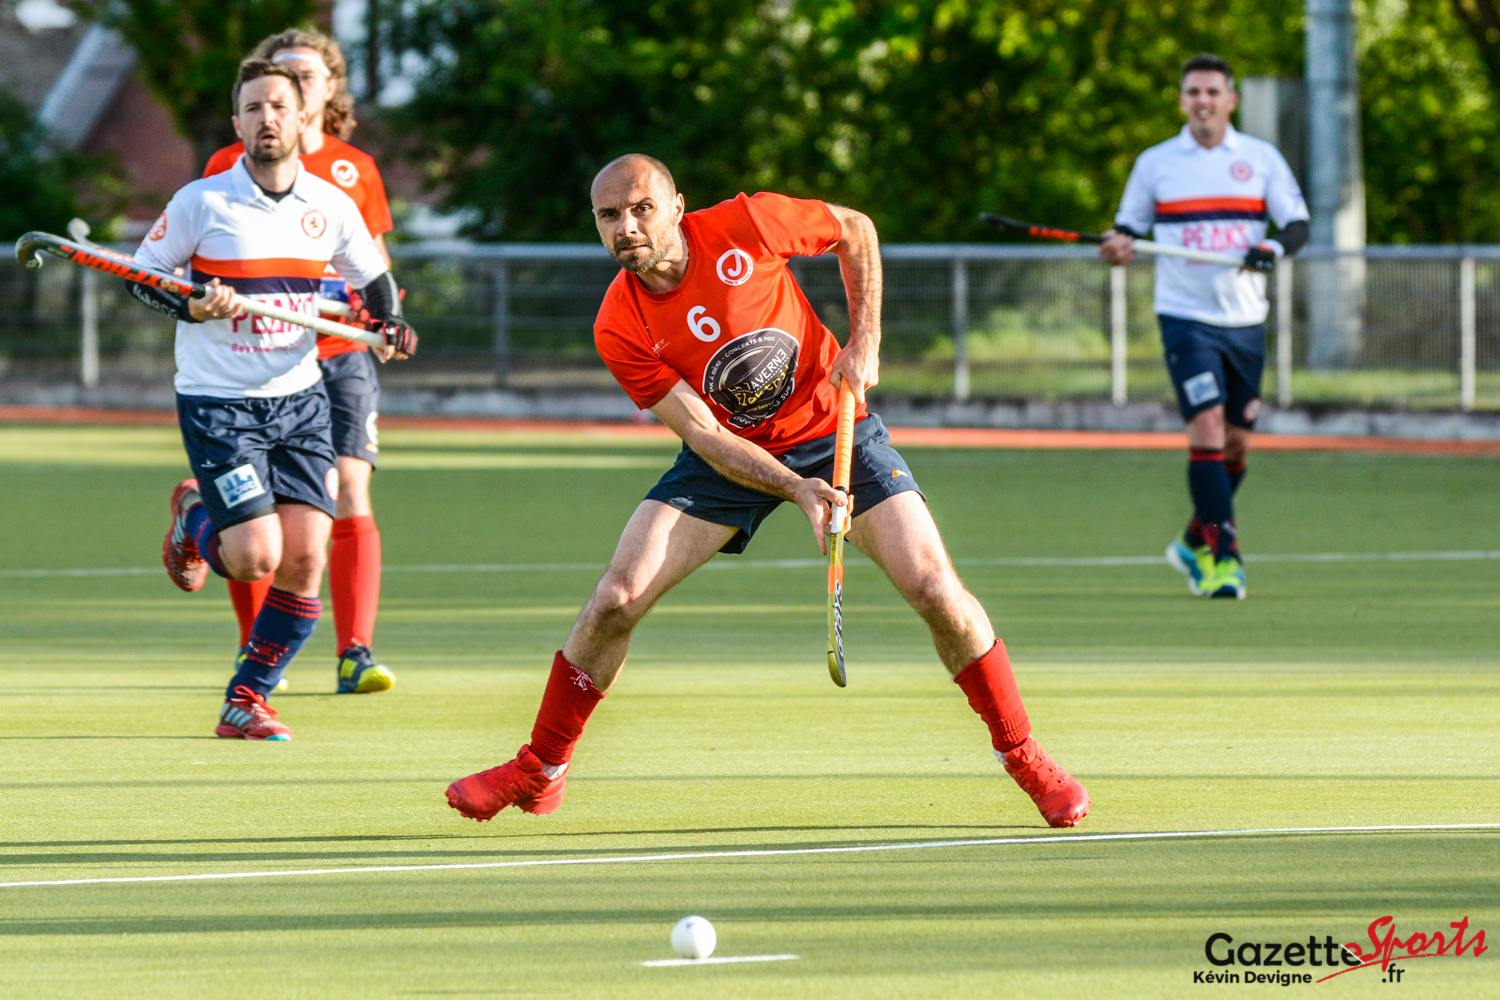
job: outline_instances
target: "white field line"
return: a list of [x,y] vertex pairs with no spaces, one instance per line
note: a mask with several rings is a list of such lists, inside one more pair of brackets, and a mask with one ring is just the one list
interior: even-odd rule
[[[1246,554],[1246,561],[1257,563],[1333,563],[1358,562],[1485,561],[1500,560],[1500,550],[1461,550],[1461,551]],[[952,561],[959,566],[1032,567],[1093,567],[1166,565],[1163,556],[1100,556],[1096,557],[1019,557],[956,558]],[[584,571],[603,572],[603,563],[535,563],[388,565],[383,567],[384,573],[520,573]],[[0,578],[101,577],[156,575],[165,572],[159,567],[122,567],[116,568],[40,569],[0,569]],[[710,561],[699,570],[826,568],[826,558],[743,560],[727,559]],[[856,565],[870,565],[868,560],[853,555],[845,563]]]
[[696,966],[750,962],[766,962],[799,960],[800,956],[792,954],[722,957],[699,959],[682,958],[678,959],[644,961],[637,964],[645,967],[663,967]]
[[913,850],[1006,845],[1054,845],[1087,842],[1174,840],[1201,838],[1276,836],[1351,833],[1394,833],[1500,829],[1500,823],[1396,825],[1119,833],[1105,834],[1074,834],[803,848],[777,848],[681,853],[418,865],[368,866],[294,870],[215,873],[0,882],[0,889],[26,887],[228,880],[232,879],[517,868],[640,863],[671,861],[868,853]]

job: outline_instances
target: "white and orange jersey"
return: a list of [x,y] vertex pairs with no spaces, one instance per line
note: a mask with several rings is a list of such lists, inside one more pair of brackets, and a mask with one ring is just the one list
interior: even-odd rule
[[[195,181],[179,190],[133,256],[138,263],[161,271],[186,266],[194,282],[207,282],[216,277],[242,295],[310,315],[327,265],[356,288],[366,287],[388,269],[354,202],[342,190],[300,168],[291,190],[278,201],[259,189],[241,161],[225,172]],[[177,325],[175,387],[180,394],[230,398],[285,396],[305,389],[320,380],[315,335],[303,327],[244,313],[230,319]]]
[[[1310,215],[1291,169],[1274,146],[1228,127],[1222,141],[1210,150],[1200,145],[1185,126],[1180,134],[1143,152],[1132,169],[1115,223],[1141,235],[1151,231],[1156,242],[1241,255],[1266,238],[1268,218],[1281,228]],[[1220,326],[1246,326],[1264,322],[1268,311],[1264,275],[1235,268],[1158,255],[1156,259],[1155,312]]]

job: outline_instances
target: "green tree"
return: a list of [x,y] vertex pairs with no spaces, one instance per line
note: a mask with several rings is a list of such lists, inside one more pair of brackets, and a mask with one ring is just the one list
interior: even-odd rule
[[1361,28],[1362,124],[1369,238],[1373,242],[1500,242],[1500,189],[1494,184],[1495,166],[1500,156],[1500,125],[1494,93],[1479,52],[1448,4],[1438,0],[1411,0],[1367,7]]
[[74,7],[116,30],[137,50],[140,75],[156,97],[170,109],[179,132],[193,143],[200,167],[216,149],[237,140],[231,125],[230,93],[240,60],[260,39],[289,27],[310,23],[325,5],[315,0],[82,0]]
[[95,165],[91,160],[70,151],[51,151],[46,146],[44,136],[21,101],[8,91],[0,90],[0,190],[6,193],[0,200],[0,231],[8,241],[30,230],[38,229],[60,232],[80,209],[75,187]]

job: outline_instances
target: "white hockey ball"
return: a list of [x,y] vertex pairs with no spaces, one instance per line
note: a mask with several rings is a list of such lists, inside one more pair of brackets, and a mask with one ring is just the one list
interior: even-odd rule
[[678,955],[692,959],[704,959],[709,957],[715,949],[717,941],[716,931],[710,921],[703,917],[694,914],[681,919],[673,928],[671,934],[671,945]]

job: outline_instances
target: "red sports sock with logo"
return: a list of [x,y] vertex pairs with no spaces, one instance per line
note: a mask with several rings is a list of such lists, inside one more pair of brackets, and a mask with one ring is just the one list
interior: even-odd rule
[[571,664],[560,650],[556,654],[529,744],[531,752],[545,764],[556,767],[567,764],[593,710],[604,696],[585,672]]
[[372,515],[364,515],[334,520],[328,568],[336,635],[336,651],[340,657],[350,645],[371,645],[379,600],[381,577],[381,548],[380,535]]
[[274,572],[258,581],[248,582],[229,580],[227,584],[230,598],[238,620],[240,631],[240,647],[244,646],[248,643],[252,628],[274,580]]
[[998,637],[993,647],[955,676],[955,681],[965,693],[972,708],[990,728],[994,750],[1003,754],[1024,742],[1032,730],[1013,674],[1004,643]]

